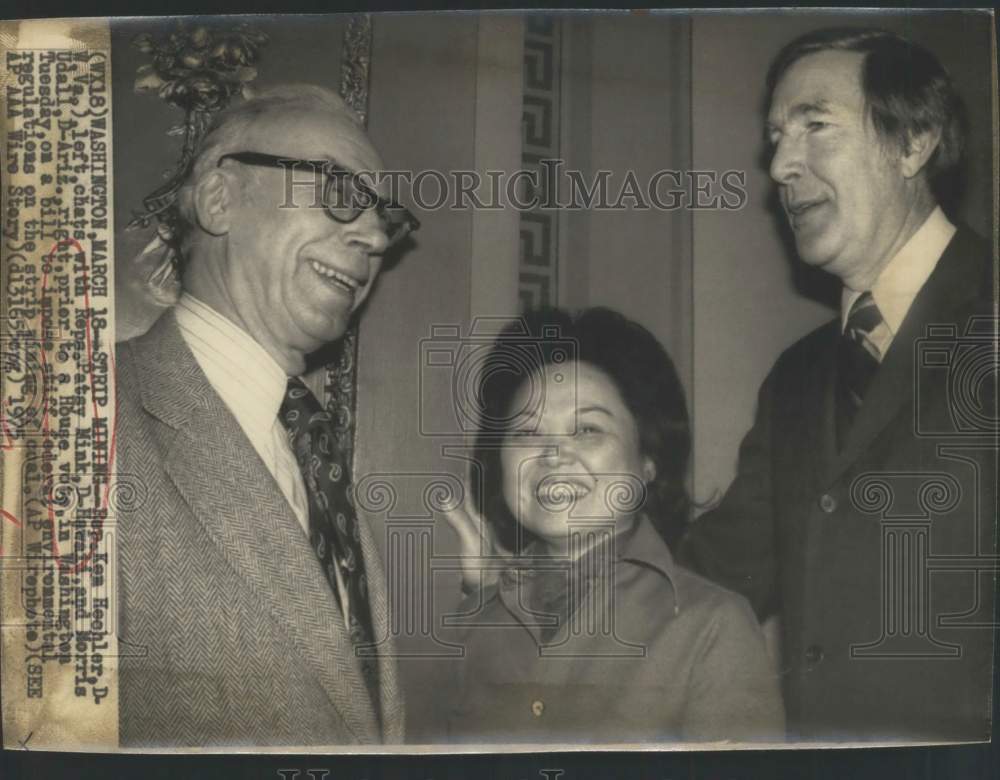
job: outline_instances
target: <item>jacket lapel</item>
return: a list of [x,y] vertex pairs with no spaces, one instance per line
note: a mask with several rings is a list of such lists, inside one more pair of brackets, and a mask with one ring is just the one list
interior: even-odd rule
[[171,442],[164,468],[197,519],[233,569],[291,641],[312,673],[316,676],[346,725],[362,743],[379,740],[376,717],[341,613],[310,544],[274,480],[234,418],[211,387],[180,334],[172,312],[166,312],[136,348],[146,410],[177,431]]
[[[913,357],[911,328],[906,321],[895,336],[889,349],[877,371],[870,387],[852,425],[847,433],[841,450],[833,462],[831,480],[835,479],[868,450],[873,440],[897,415],[900,409],[913,395]],[[836,411],[834,407],[831,411],[831,419],[835,419]]]
[[[816,453],[813,473],[816,484],[820,485],[835,463],[837,455],[835,416],[836,392],[836,367],[837,343],[840,337],[838,324],[835,320],[829,333],[824,335],[831,345],[821,350],[822,360],[817,362],[817,369],[811,378],[815,385],[806,391],[806,398],[817,398],[819,407],[805,417],[810,423],[808,434],[814,443]],[[809,447],[804,447],[800,452],[810,452]]]
[[780,384],[778,394],[773,401],[773,416],[785,433],[779,438],[783,444],[779,462],[787,462],[799,479],[808,479],[811,486],[822,488],[822,483],[836,455],[834,420],[834,393],[836,366],[836,347],[839,334],[834,320],[809,337],[809,342],[796,351],[793,366],[789,367],[789,373],[796,381]]
[[[966,229],[959,228],[928,280],[915,299],[879,368],[840,453],[833,460],[827,483],[835,480],[870,449],[871,444],[888,425],[907,409],[912,409],[915,384],[918,379],[914,356],[917,340],[925,336],[929,324],[948,324],[964,328],[965,323],[959,321],[963,308],[976,296],[981,279],[979,264],[981,251],[974,235]],[[834,420],[835,409],[831,406],[829,420]],[[837,379],[834,375],[831,389]]]
[[362,551],[367,580],[372,585],[369,589],[369,598],[376,649],[379,681],[380,709],[383,738],[386,743],[399,743],[403,741],[405,731],[403,696],[399,683],[394,643],[390,631],[389,609],[387,595],[393,584],[387,581],[378,546],[368,520],[358,511],[358,526],[360,530]]

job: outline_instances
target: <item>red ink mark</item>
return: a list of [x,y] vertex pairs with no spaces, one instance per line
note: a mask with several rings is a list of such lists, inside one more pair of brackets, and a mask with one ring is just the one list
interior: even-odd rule
[[[95,376],[91,327],[91,311],[87,270],[86,254],[78,241],[68,237],[55,243],[46,258],[46,268],[43,272],[41,292],[43,299],[47,290],[48,272],[53,256],[63,247],[71,244],[82,259],[81,268],[85,318],[85,333],[87,357],[87,374],[93,391]],[[89,548],[86,553],[68,572],[75,574],[85,568],[94,553],[103,533],[100,515],[107,507],[110,492],[117,422],[117,398],[114,413],[110,421],[110,445],[108,449],[107,472],[108,480],[97,508],[99,516],[93,521],[96,527],[92,529]],[[51,484],[48,496],[48,518],[52,534],[51,549],[59,569],[64,571],[68,566],[60,555]],[[42,338],[41,361],[43,378],[47,367],[44,343],[46,333],[45,306],[41,310],[41,324]],[[47,405],[43,405],[43,440],[48,441],[49,430]],[[99,415],[95,394],[91,392],[93,419],[98,419]],[[95,449],[104,441],[96,432],[93,437]],[[114,359],[109,355],[110,374],[114,374]]]
[[[16,516],[9,512],[1,508],[0,509],[0,517],[20,528],[22,525]],[[0,545],[0,555],[4,555],[4,549],[2,545]]]
[[12,523],[18,527],[22,527],[21,523],[16,516],[9,512],[1,508],[0,509],[0,517]]

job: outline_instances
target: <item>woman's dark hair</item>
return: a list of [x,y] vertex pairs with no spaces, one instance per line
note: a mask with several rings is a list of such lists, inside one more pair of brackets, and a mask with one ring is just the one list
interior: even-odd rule
[[670,546],[678,540],[687,522],[690,500],[684,485],[692,441],[685,397],[674,364],[662,346],[646,328],[607,308],[590,308],[574,316],[560,309],[542,309],[527,313],[503,329],[481,367],[478,398],[480,419],[474,455],[479,474],[473,473],[471,483],[473,501],[481,515],[493,525],[500,542],[513,551],[533,538],[523,527],[519,541],[517,523],[507,507],[502,494],[501,452],[503,437],[514,412],[510,405],[524,382],[538,381],[542,367],[577,360],[599,369],[611,379],[636,422],[641,454],[654,462],[657,475],[646,487],[645,502],[641,508]]

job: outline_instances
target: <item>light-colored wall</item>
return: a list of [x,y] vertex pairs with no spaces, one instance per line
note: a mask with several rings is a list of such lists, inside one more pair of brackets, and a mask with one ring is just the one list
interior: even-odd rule
[[[415,237],[416,244],[397,265],[383,273],[360,324],[359,345],[355,475],[356,484],[369,475],[382,474],[399,496],[394,515],[420,517],[428,512],[422,501],[423,490],[435,472],[462,475],[461,463],[442,458],[440,439],[420,434],[421,405],[436,420],[446,419],[452,399],[443,393],[420,393],[420,340],[429,337],[432,326],[454,324],[466,329],[470,318],[473,241],[473,212],[446,208],[417,214],[424,224]],[[473,15],[379,16],[375,18],[370,96],[369,132],[389,168],[412,171],[473,169],[475,160],[478,18]],[[435,721],[437,674],[449,673],[426,659],[399,661],[414,735]],[[456,606],[460,593],[458,577],[443,576],[433,581],[437,612]],[[455,553],[458,546],[439,515],[435,535],[435,554]],[[384,541],[385,513],[370,513],[368,518]],[[390,576],[414,577],[420,574],[395,571]],[[413,644],[403,640],[400,649],[413,652]]]
[[[420,340],[437,324],[467,324],[470,310],[470,260],[472,245],[472,211],[442,208],[432,212],[417,212],[424,224],[415,237],[415,246],[394,266],[384,272],[365,312],[360,331],[358,377],[358,470],[409,470],[440,464],[435,440],[419,435],[419,404],[422,400],[445,413],[450,398],[418,398]],[[476,91],[477,18],[471,15],[380,16],[375,23],[370,97],[369,132],[389,168],[418,171],[432,169],[443,171],[474,168]]]
[[[601,170],[612,171],[610,192],[613,200],[623,183],[626,170],[634,172],[643,189],[658,170],[688,170],[690,158],[689,109],[688,69],[690,24],[685,18],[615,16],[581,17],[564,25],[564,121],[563,144],[567,167],[583,169],[588,177]],[[632,209],[565,212],[561,230],[563,259],[562,303],[572,308],[601,305],[620,310],[647,327],[667,349],[676,364],[689,399],[692,391],[690,265],[691,214],[688,210]]]
[[[781,351],[834,313],[831,308],[806,296],[795,284],[801,268],[782,239],[781,222],[767,203],[774,189],[763,165],[763,84],[768,65],[781,46],[806,31],[834,24],[874,25],[892,29],[932,49],[952,75],[971,113],[970,178],[959,216],[984,236],[991,234],[992,175],[988,22],[984,15],[956,14],[944,16],[823,15],[786,14],[698,15],[692,22],[692,132],[695,169],[746,171],[749,200],[742,211],[699,211],[694,214],[694,484],[696,497],[703,501],[727,487],[735,472],[738,443],[751,425],[759,385]],[[969,52],[982,53],[978,60]]]
[[734,473],[738,443],[751,423],[757,388],[780,350],[829,316],[830,310],[795,293],[790,268],[767,198],[771,190],[767,174],[760,164],[762,129],[760,106],[763,76],[776,49],[794,34],[785,29],[772,29],[764,18],[722,15],[698,17],[693,21],[692,56],[692,129],[694,169],[712,171],[745,171],[748,200],[742,211],[706,210],[693,214],[694,377],[694,494],[697,501],[708,501],[716,490],[725,490]]

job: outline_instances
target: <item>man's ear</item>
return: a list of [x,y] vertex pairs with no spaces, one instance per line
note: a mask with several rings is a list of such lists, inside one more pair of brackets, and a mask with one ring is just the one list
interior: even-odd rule
[[234,185],[221,171],[214,170],[202,177],[195,186],[193,196],[195,213],[199,226],[211,235],[219,236],[228,233],[230,226],[231,212],[234,200],[230,191]]
[[910,179],[916,176],[924,168],[940,142],[941,133],[939,127],[919,133],[910,134],[900,160],[901,171],[906,178]]

